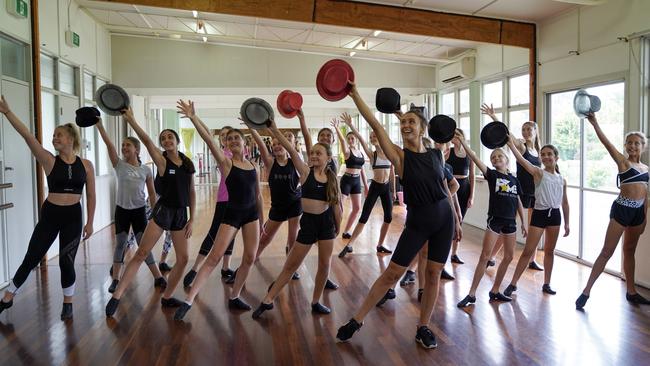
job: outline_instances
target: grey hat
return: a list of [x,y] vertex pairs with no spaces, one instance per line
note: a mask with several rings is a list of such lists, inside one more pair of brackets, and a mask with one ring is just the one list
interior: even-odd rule
[[586,118],[588,113],[595,112],[599,111],[601,107],[601,103],[600,99],[596,96],[588,94],[585,89],[580,89],[576,94],[574,98],[573,105],[575,114],[580,118]]
[[263,129],[269,126],[269,121],[274,118],[274,111],[270,104],[261,98],[248,98],[242,105],[240,111],[241,118],[247,126],[253,129]]
[[120,116],[122,110],[127,109],[130,105],[130,100],[128,95],[124,89],[114,84],[105,84],[98,89],[95,94],[95,100],[99,108],[105,113],[112,116]]

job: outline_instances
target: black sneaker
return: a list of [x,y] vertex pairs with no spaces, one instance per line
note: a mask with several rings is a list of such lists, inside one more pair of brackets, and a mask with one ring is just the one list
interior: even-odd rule
[[575,302],[576,308],[576,310],[583,310],[583,309],[586,304],[587,300],[589,299],[589,295],[581,294]]
[[234,309],[247,311],[251,310],[251,306],[246,303],[238,297],[238,298],[233,299],[229,299],[228,304],[231,309]]
[[648,305],[650,304],[650,300],[649,300],[645,298],[641,295],[637,293],[633,294],[626,293],[626,297],[627,301],[634,304],[643,305]]
[[496,261],[494,260],[488,260],[486,266],[486,268],[491,267],[496,265]]
[[10,308],[13,304],[13,299],[8,302],[3,302],[5,301],[0,300],[0,313],[1,313],[6,309]]
[[105,310],[106,317],[112,317],[115,313],[118,307],[120,300],[112,297],[111,298],[107,304]]
[[225,270],[223,269],[221,270],[221,274],[222,278],[229,278],[233,276],[235,272],[229,268]]
[[421,303],[424,292],[424,289],[420,288],[419,290],[418,288],[418,293],[417,298],[418,302],[420,302]]
[[63,303],[62,311],[61,312],[60,316],[61,320],[73,319],[73,308],[72,303]]
[[236,280],[237,270],[235,270],[230,277],[226,278],[225,283],[228,284],[234,284],[235,280]]
[[187,302],[182,302],[184,303],[179,307],[175,313],[173,318],[178,321],[182,321],[186,314],[190,309],[192,305],[185,303]]
[[273,309],[274,307],[273,303],[269,304],[266,304],[262,302],[254,312],[253,311],[252,318],[254,319],[258,319],[265,311]]
[[164,277],[160,277],[156,279],[155,278],[154,285],[156,287],[160,287],[161,289],[165,289],[167,286],[167,282],[165,278]]
[[542,291],[547,294],[554,295],[557,293],[557,292],[551,289],[550,284],[544,284],[542,288]]
[[358,323],[355,319],[351,319],[349,322],[342,326],[338,329],[336,337],[337,341],[341,342],[345,342],[349,340],[353,335],[356,332],[360,329],[363,323]]
[[440,276],[442,278],[440,279],[449,280],[455,280],[455,277],[450,274],[443,268],[443,269]]
[[158,267],[161,272],[169,272],[173,269],[165,262],[160,262]]
[[394,290],[395,289],[390,288],[387,292],[382,298],[376,305],[378,307],[383,305],[387,300],[394,299],[396,298],[396,294]]
[[410,270],[407,270],[404,276],[400,282],[400,286],[404,287],[405,286],[415,283],[415,272]]
[[349,253],[353,252],[353,250],[351,246],[350,245],[346,245],[340,252],[338,255],[339,258],[341,258],[345,257],[346,254]]
[[173,297],[171,297],[167,299],[163,298],[161,298],[161,303],[162,307],[166,308],[171,307],[180,307],[184,302]]
[[436,337],[430,329],[426,326],[420,326],[417,330],[416,336],[415,338],[417,343],[418,343],[423,347],[427,349],[432,349],[437,347]]
[[391,254],[393,253],[392,250],[389,249],[383,246],[377,246],[376,249],[377,253],[380,254]]
[[513,292],[517,291],[517,287],[511,284],[507,286],[503,293],[504,295],[509,297],[511,296]]
[[114,279],[108,289],[109,294],[110,293],[114,293],[119,283],[119,280]]
[[533,261],[529,263],[528,268],[533,270],[542,271],[544,270],[544,268],[540,266],[534,261]]
[[455,254],[451,256],[451,262],[453,263],[460,264],[464,264],[465,262],[460,259],[458,255]]
[[298,280],[302,277],[301,276],[298,272],[294,272],[292,276],[292,280]]
[[325,289],[332,290],[337,290],[339,287],[340,286],[329,279],[328,278],[325,285]]
[[497,293],[491,292],[489,292],[489,297],[490,301],[508,302],[512,301],[512,298],[503,294],[500,292],[495,292]]
[[312,311],[312,313],[321,314],[329,314],[331,313],[331,309],[325,306],[318,302],[316,303],[311,305]]
[[351,234],[346,232],[347,233],[343,233],[342,236],[343,239],[349,239],[351,238]]
[[460,301],[457,305],[458,308],[464,308],[476,302],[476,297],[474,296],[467,295],[464,299]]
[[184,287],[190,287],[194,280],[197,274],[198,273],[194,270],[190,270],[185,276],[183,280],[183,283]]

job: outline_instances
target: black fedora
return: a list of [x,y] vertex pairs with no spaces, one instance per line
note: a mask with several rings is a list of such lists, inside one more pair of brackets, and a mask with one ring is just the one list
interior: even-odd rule
[[385,87],[377,90],[376,95],[376,109],[383,113],[390,114],[394,113],[400,110],[400,94],[396,90],[392,88]]
[[429,121],[428,130],[428,134],[430,138],[439,143],[445,143],[451,141],[455,135],[456,127],[457,126],[455,120],[448,116],[440,114],[435,116]]
[[489,123],[482,129],[480,137],[482,144],[489,149],[493,149],[503,147],[508,142],[509,136],[509,130],[507,126],[503,123],[499,121],[494,121]]
[[261,98],[249,98],[241,105],[240,112],[241,118],[247,126],[253,129],[263,129],[269,126],[269,121],[274,118],[274,111],[270,104]]
[[124,89],[114,84],[105,84],[98,89],[95,94],[95,100],[99,108],[106,114],[114,116],[120,116],[122,110],[127,109],[130,105],[130,100],[128,95]]
[[95,125],[99,120],[100,112],[97,108],[93,107],[82,107],[75,111],[76,116],[75,120],[76,124],[80,127],[89,127]]

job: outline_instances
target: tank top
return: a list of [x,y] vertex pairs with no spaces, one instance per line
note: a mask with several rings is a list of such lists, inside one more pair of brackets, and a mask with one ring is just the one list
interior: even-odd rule
[[[523,195],[534,195],[535,191],[535,185],[533,176],[525,170],[525,168],[517,162],[516,165],[516,176],[520,183]],[[522,156],[529,162],[533,165],[537,167],[541,167],[541,162],[538,156],[531,155],[527,147],[526,150]]]
[[351,149],[350,148],[350,153],[348,158],[345,161],[346,167],[350,169],[358,169],[362,168],[363,164],[364,164],[365,160],[362,156],[358,157],[353,154]]
[[[190,186],[195,170],[183,165],[177,165],[165,155],[166,165],[164,175],[158,175],[159,191],[160,196],[159,200],[164,206],[172,208],[181,208],[189,206],[189,198]],[[179,156],[183,159],[187,158],[183,154],[179,152]]]
[[[217,197],[217,202],[227,202],[228,200],[228,191],[226,187],[225,181],[225,177],[226,178],[224,174],[220,174],[220,180]],[[229,149],[224,149],[223,151],[225,156],[228,158],[232,158],[232,153]]]
[[283,205],[301,198],[301,189],[299,186],[299,176],[291,158],[287,160],[286,164],[282,167],[275,158],[269,174],[268,182],[270,189],[272,205]]
[[52,169],[50,173],[47,177],[47,180],[49,193],[60,193],[81,194],[87,178],[85,168],[80,157],[76,156],[75,161],[71,164],[66,163],[57,155]]
[[390,169],[391,165],[391,162],[387,159],[380,158],[377,151],[374,151],[373,155],[372,164],[372,168],[375,169]]
[[563,177],[559,174],[553,174],[543,170],[543,174],[542,178],[536,186],[535,189],[535,202],[534,209],[541,210],[560,208],[562,203],[564,182]]
[[336,176],[338,173],[338,168],[336,163],[333,156],[332,158],[328,163],[327,165],[334,173]]
[[256,192],[257,182],[257,173],[255,169],[245,170],[237,167],[233,164],[229,174],[228,175],[225,180],[225,184],[228,190],[228,207],[236,208],[240,209],[249,208],[257,203],[257,196]]
[[419,153],[404,149],[404,165],[401,180],[403,186],[404,202],[413,206],[419,206],[434,203],[447,197],[447,193],[443,185],[444,173],[444,164],[442,154],[439,150],[431,149],[427,148],[426,152]]
[[453,174],[455,175],[468,176],[469,174],[470,160],[468,156],[461,158],[456,155],[454,147],[451,146],[449,156],[446,162],[452,166]]
[[307,178],[302,186],[302,198],[307,198],[327,202],[327,183],[323,183],[316,180],[314,173],[314,169],[312,167],[309,174]]

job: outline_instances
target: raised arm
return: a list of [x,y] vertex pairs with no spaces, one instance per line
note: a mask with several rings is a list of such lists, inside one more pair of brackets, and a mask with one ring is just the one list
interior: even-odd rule
[[147,150],[158,170],[158,172],[164,172],[166,169],[166,161],[162,154],[162,153],[148,135],[140,126],[135,119],[133,113],[132,109],[130,107],[127,109],[122,111],[123,118],[127,123],[136,133],[136,134],[145,146]]
[[39,164],[41,164],[47,175],[51,171],[54,165],[55,159],[54,155],[45,149],[43,147],[33,134],[30,132],[28,127],[20,121],[20,119],[11,111],[9,106],[4,97],[5,96],[0,96],[0,113],[4,114],[6,118],[12,126],[24,139],[32,153],[35,157]]
[[335,118],[333,118],[330,122],[330,124],[335,131],[336,134],[339,141],[339,143],[344,152],[344,155],[345,159],[349,158],[350,154],[350,148],[347,144],[347,142],[345,138],[342,134],[339,128],[339,121]]
[[232,161],[225,156],[221,147],[217,144],[215,142],[205,125],[195,113],[194,102],[188,100],[187,102],[180,100],[177,103],[178,112],[181,116],[181,118],[188,118],[193,124],[215,158],[219,166],[226,175],[228,174],[232,165]]
[[312,144],[312,139],[309,131],[306,125],[306,120],[305,122],[304,114],[302,109],[300,109],[297,113],[297,118],[298,116],[301,132],[302,133],[305,143],[305,147],[308,158],[310,155]]
[[310,168],[305,162],[303,162],[298,151],[296,149],[286,138],[279,130],[273,119],[272,121],[271,119],[269,128],[274,137],[278,139],[281,144],[289,153],[291,158],[294,165],[298,171],[301,179],[308,176]]
[[395,167],[396,172],[401,175],[402,173],[402,164],[401,160],[403,153],[400,147],[393,143],[382,125],[375,117],[373,113],[361,97],[357,89],[356,84],[349,82],[352,87],[349,95],[350,95],[360,113],[376,134],[378,140],[383,151],[386,156],[392,163]]
[[626,168],[626,157],[616,149],[616,148],[607,137],[605,133],[601,129],[596,117],[595,113],[592,112],[587,115],[588,120],[593,126],[597,136],[606,149],[610,155],[620,168]]
[[485,175],[487,171],[487,167],[479,158],[473,150],[469,147],[462,134],[456,132],[454,137],[463,147],[466,153],[483,174]]
[[515,139],[511,134],[507,143],[514,155],[518,163],[523,166],[526,171],[533,176],[536,183],[543,177],[543,172],[541,168],[535,166],[525,159],[518,149],[516,147],[514,141]]
[[493,107],[491,103],[489,106],[485,103],[483,103],[480,108],[480,109],[482,113],[487,115],[490,116],[493,121],[498,121]]
[[362,136],[354,126],[352,122],[352,118],[351,117],[348,113],[344,112],[340,117],[349,128],[354,135],[359,141],[361,146],[368,157],[372,157],[372,152],[369,147],[368,145]]
[[109,157],[114,168],[118,164],[119,158],[117,151],[107,132],[104,127],[101,119],[95,125],[99,132],[101,137],[105,144],[107,148]]

